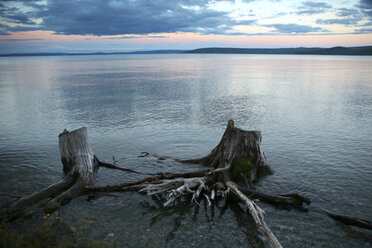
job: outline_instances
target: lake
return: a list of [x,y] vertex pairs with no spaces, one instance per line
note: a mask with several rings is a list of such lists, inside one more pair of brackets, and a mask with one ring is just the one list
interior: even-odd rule
[[[282,209],[263,203],[258,203],[266,212],[267,224],[284,247],[372,247],[372,232],[336,223],[321,212],[322,208],[372,221],[372,57],[297,55],[226,55],[169,54],[165,55],[106,55],[27,57],[0,57],[0,202],[1,206],[56,182],[63,174],[58,147],[58,136],[64,129],[73,130],[84,126],[88,128],[89,139],[92,149],[101,160],[112,162],[114,156],[120,166],[150,173],[167,171],[184,172],[198,169],[202,166],[180,164],[171,159],[158,160],[155,156],[185,159],[201,157],[208,154],[218,143],[230,118],[242,129],[262,131],[262,148],[275,174],[264,178],[256,185],[259,191],[281,194],[297,192],[310,198],[312,203],[308,211]],[[88,240],[103,241],[116,247],[263,247],[269,246],[247,216],[244,206],[218,204],[209,208],[202,199],[200,206],[184,201],[173,207],[158,207],[164,199],[127,192],[101,194],[93,199],[83,196],[75,199],[61,209],[61,219],[84,232]],[[138,179],[143,177],[100,167],[97,178],[97,185],[113,184]],[[39,215],[18,225],[28,226],[43,221]],[[142,152],[148,152],[154,156],[136,157]]]

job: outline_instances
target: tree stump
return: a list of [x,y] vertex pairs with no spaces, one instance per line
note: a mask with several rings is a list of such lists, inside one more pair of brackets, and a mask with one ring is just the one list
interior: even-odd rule
[[12,212],[25,208],[44,199],[51,198],[51,199],[43,203],[44,208],[46,212],[51,212],[60,206],[69,202],[74,197],[78,196],[87,192],[86,186],[95,186],[95,173],[98,167],[99,162],[93,153],[89,145],[88,140],[87,129],[84,127],[71,132],[64,130],[59,136],[59,149],[65,175],[60,182],[55,183],[40,191],[18,200],[1,210],[0,214]]
[[262,137],[260,131],[249,131],[243,130],[234,126],[234,120],[229,120],[225,131],[219,143],[211,152],[211,153],[204,157],[199,159],[187,160],[181,161],[187,163],[198,163],[203,164],[215,169],[221,168],[224,170],[219,181],[227,181],[231,180],[240,184],[248,184],[251,188],[262,176],[271,175],[274,173],[266,161],[264,154],[261,149],[261,143]]

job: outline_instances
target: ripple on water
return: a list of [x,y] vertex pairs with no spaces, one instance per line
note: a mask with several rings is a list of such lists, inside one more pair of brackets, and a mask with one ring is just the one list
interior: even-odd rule
[[[372,60],[368,57],[353,57],[213,55],[171,55],[103,56],[16,57],[0,63],[1,79],[0,96],[0,204],[4,205],[16,196],[25,195],[53,183],[63,176],[58,149],[58,134],[65,128],[71,130],[84,126],[88,128],[90,144],[100,160],[111,162],[114,156],[120,166],[148,173],[164,171],[191,171],[200,167],[176,163],[172,159],[160,160],[153,156],[138,159],[137,155],[144,151],[157,156],[186,159],[202,157],[218,144],[228,119],[234,119],[236,124],[245,129],[261,130],[263,135],[262,146],[268,161],[275,171],[275,175],[265,178],[257,185],[257,189],[274,193],[298,192],[313,199],[309,212],[279,209],[259,203],[267,213],[267,222],[284,247],[369,247],[372,242],[369,234],[355,228],[348,228],[327,218],[317,210],[322,208],[371,220],[372,139],[370,72]],[[262,247],[267,246],[242,207],[229,206],[226,210],[221,203],[213,208],[204,208],[204,200],[200,208],[186,202],[177,207],[161,208],[153,198],[127,192],[99,194],[93,199],[84,196],[72,201],[61,209],[61,217],[71,225],[82,228],[90,240],[103,240],[117,247],[191,247]],[[98,172],[97,184],[105,185],[143,178],[139,175],[101,168]],[[85,219],[84,216],[94,216],[96,220]]]

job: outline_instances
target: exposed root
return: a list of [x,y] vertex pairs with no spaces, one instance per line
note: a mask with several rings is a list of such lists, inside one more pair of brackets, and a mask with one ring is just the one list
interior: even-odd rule
[[160,173],[154,176],[148,177],[137,181],[131,182],[125,182],[120,184],[103,186],[88,186],[87,188],[91,191],[107,191],[125,188],[126,187],[137,186],[141,187],[141,184],[148,183],[155,183],[160,180],[182,178],[204,177],[207,173],[211,171],[213,169],[207,168],[209,169],[204,169],[192,172],[182,173]]
[[206,199],[208,203],[208,206],[211,206],[211,202],[207,194],[203,194]]
[[[219,188],[210,190],[206,184],[207,181],[205,177],[197,177],[193,178],[181,178],[160,180],[153,183],[145,183],[140,186],[141,187],[140,192],[146,193],[150,195],[168,192],[168,200],[162,206],[168,206],[175,202],[176,199],[187,194],[192,194],[191,202],[194,202],[199,205],[198,199],[202,196],[205,198],[209,206],[211,205],[210,199],[215,199],[217,190],[217,196],[218,194],[223,198],[227,198],[230,191],[232,191],[247,207],[251,215],[259,230],[269,242],[271,247],[277,248],[281,246],[279,242],[264,221],[264,211],[253,201],[248,198],[245,194],[240,191],[235,183],[228,181],[226,184],[225,191],[221,185],[214,185],[211,187]],[[207,196],[209,192],[211,196]]]
[[211,197],[210,197],[213,201],[215,198],[215,190],[212,190],[211,193]]
[[271,248],[278,248],[282,247],[281,245],[275,236],[270,229],[269,229],[264,220],[264,213],[262,209],[254,202],[250,200],[247,196],[240,191],[239,190],[236,184],[230,181],[226,183],[227,187],[231,189],[234,194],[245,204],[249,211],[249,212],[253,219],[258,229],[265,237],[269,243]]
[[180,197],[180,196],[192,193],[192,201],[199,205],[197,200],[203,190],[207,188],[206,184],[205,186],[206,179],[201,177],[195,178],[187,178],[183,179],[163,180],[156,183],[144,184],[139,192],[143,192],[149,195],[157,194],[165,192],[169,193],[168,194],[168,200],[164,204],[164,206],[167,206],[174,202],[176,198]]

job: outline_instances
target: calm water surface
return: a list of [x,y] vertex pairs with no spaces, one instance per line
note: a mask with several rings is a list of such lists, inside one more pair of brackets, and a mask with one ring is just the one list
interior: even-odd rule
[[[193,171],[199,166],[179,164],[171,160],[158,160],[154,157],[138,158],[138,154],[145,151],[155,155],[177,158],[196,158],[207,154],[220,140],[228,120],[232,119],[243,129],[261,130],[263,135],[263,151],[276,174],[263,179],[258,185],[259,190],[275,193],[299,192],[313,200],[309,212],[279,209],[264,203],[259,204],[267,212],[266,221],[284,247],[372,247],[372,232],[337,224],[323,214],[320,208],[372,220],[372,57],[251,55],[104,55],[97,56],[22,57],[0,58],[0,204],[4,205],[18,196],[24,196],[55,182],[63,176],[58,149],[58,134],[65,128],[72,130],[83,126],[87,126],[92,149],[100,159],[110,162],[114,155],[121,166],[145,172],[178,171]],[[222,202],[210,208],[202,201],[200,206],[181,201],[177,206],[164,208],[158,205],[160,197],[153,198],[132,193],[110,193],[100,195],[89,201],[87,195],[76,199],[61,209],[62,219],[85,232],[88,239],[106,242],[117,247],[267,247],[266,243],[246,214],[242,205],[225,206]],[[140,176],[100,168],[96,184],[105,185],[132,180]],[[20,224],[26,226],[40,221],[40,215]],[[96,220],[86,220],[86,216],[94,216]]]

